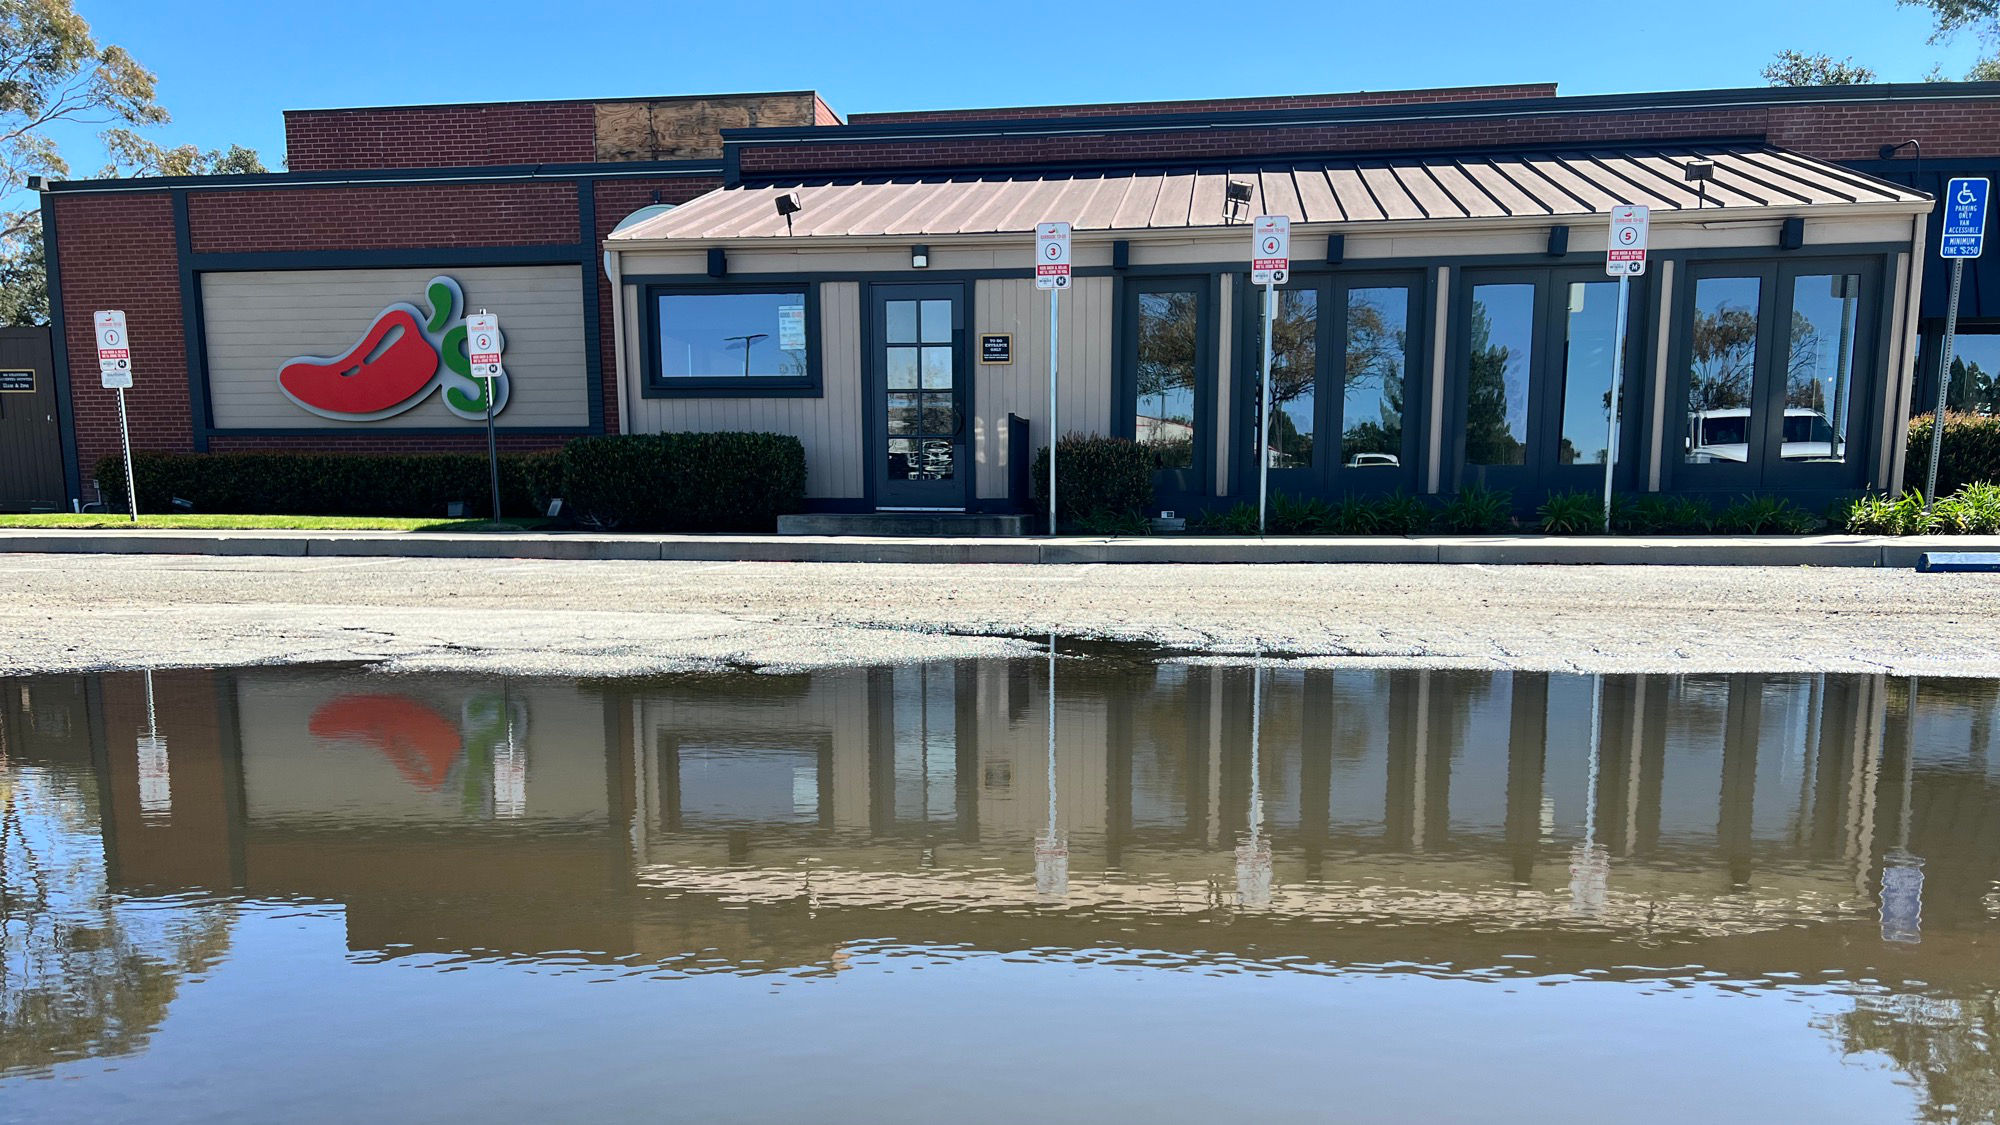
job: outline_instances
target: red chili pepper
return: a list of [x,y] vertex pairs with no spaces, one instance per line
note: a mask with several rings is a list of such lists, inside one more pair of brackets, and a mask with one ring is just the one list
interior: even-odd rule
[[[303,357],[284,366],[279,375],[281,386],[300,404],[325,413],[349,415],[377,414],[405,403],[427,386],[438,368],[438,354],[425,337],[414,314],[406,307],[393,307],[384,311],[357,344],[346,354],[337,358]],[[394,340],[388,338],[400,328]]]
[[345,695],[319,706],[308,722],[311,734],[322,740],[365,743],[380,751],[413,786],[434,792],[442,786],[464,747],[457,727],[423,702],[396,695]]

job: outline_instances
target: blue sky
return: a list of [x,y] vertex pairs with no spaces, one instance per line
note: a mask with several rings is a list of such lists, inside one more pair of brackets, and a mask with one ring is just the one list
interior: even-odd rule
[[[1566,94],[1758,85],[1760,68],[1782,46],[1855,56],[1892,81],[1919,79],[1935,62],[1960,75],[1980,51],[1973,37],[1929,46],[1930,15],[1886,0],[1741,0],[1725,5],[1464,2],[1286,4],[1027,2],[996,6],[969,0],[856,4],[745,0],[700,3],[498,0],[450,5],[362,0],[317,4],[221,4],[183,0],[76,0],[102,41],[123,45],[160,76],[160,97],[176,120],[155,134],[162,143],[258,147],[273,168],[282,153],[282,109],[426,102],[625,96],[815,88],[839,111],[1231,96],[1554,80]],[[96,156],[77,153],[76,172],[95,169]],[[1269,26],[1259,22],[1258,7],[1283,14]]]

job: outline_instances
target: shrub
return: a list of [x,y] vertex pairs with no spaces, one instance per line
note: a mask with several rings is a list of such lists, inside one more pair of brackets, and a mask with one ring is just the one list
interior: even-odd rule
[[1707,501],[1680,496],[1644,495],[1628,500],[1621,494],[1614,497],[1613,528],[1624,533],[1642,534],[1707,532],[1713,528],[1714,514]]
[[1258,531],[1258,515],[1256,506],[1248,503],[1239,503],[1229,509],[1205,511],[1190,524],[1190,529],[1205,534],[1232,535],[1256,535]]
[[1335,534],[1352,535],[1370,535],[1382,532],[1385,513],[1382,506],[1372,497],[1347,495],[1328,507],[1327,530]]
[[1988,483],[1974,483],[1960,488],[1957,493],[1939,501],[1934,508],[1934,514],[1938,516],[1947,531],[1964,534],[2000,534],[2000,484]]
[[[1073,432],[1060,438],[1057,444],[1058,522],[1066,525],[1079,519],[1154,514],[1153,448],[1125,439]],[[1046,512],[1048,503],[1049,447],[1040,448],[1030,475],[1038,510]]]
[[1714,517],[1713,530],[1727,534],[1805,533],[1820,529],[1821,518],[1783,498],[1746,496],[1739,501],[1725,508]]
[[1604,522],[1603,496],[1583,491],[1571,491],[1551,494],[1537,511],[1542,531],[1553,534],[1591,534],[1601,530]]
[[1148,535],[1152,531],[1150,518],[1136,512],[1116,513],[1100,511],[1079,517],[1074,524],[1074,530],[1089,535],[1121,536]]
[[[249,453],[135,453],[133,467],[142,512],[171,512],[174,498],[188,501],[198,513],[400,516],[444,516],[451,501],[466,501],[474,513],[484,513],[490,502],[489,464],[485,454],[371,454],[292,452]],[[557,453],[502,454],[500,464],[503,515],[522,516],[540,515],[551,498],[560,494],[561,466]],[[116,455],[101,459],[94,471],[107,506],[115,510],[126,505],[123,461]]]
[[1866,496],[1854,502],[1847,510],[1844,525],[1848,531],[1859,534],[1900,535],[1949,534],[2000,534],[2000,484],[1973,484],[1963,487],[1953,495],[1940,499],[1926,512],[1922,494],[1913,490],[1893,499],[1885,496]]
[[1294,498],[1282,493],[1271,495],[1267,515],[1267,526],[1270,531],[1277,534],[1327,534],[1335,529],[1334,507],[1321,498]]
[[562,450],[562,474],[567,500],[579,521],[594,527],[660,531],[773,531],[778,515],[801,508],[807,479],[803,443],[788,434],[722,432],[590,437],[573,440]]
[[[1967,484],[2000,482],[2000,416],[1950,412],[1945,415],[1944,441],[1937,486],[1939,496],[1950,496]],[[1927,413],[1911,420],[1907,436],[1904,493],[1922,489],[1926,482],[1933,417]]]
[[1435,510],[1424,499],[1406,494],[1400,491],[1375,499],[1371,505],[1376,521],[1375,531],[1386,534],[1414,534],[1430,527],[1435,517]]
[[1503,531],[1512,527],[1512,502],[1510,492],[1489,490],[1480,485],[1469,485],[1460,489],[1456,496],[1445,503],[1436,516],[1436,526],[1442,531],[1471,533]]

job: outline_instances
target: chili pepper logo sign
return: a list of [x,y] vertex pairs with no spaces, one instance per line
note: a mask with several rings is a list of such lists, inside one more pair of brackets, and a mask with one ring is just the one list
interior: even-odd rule
[[[282,390],[298,407],[322,417],[343,421],[371,421],[391,417],[416,407],[441,387],[445,409],[465,420],[483,420],[486,415],[486,379],[473,377],[466,342],[465,299],[458,281],[443,275],[431,278],[425,288],[428,315],[412,303],[398,302],[386,306],[352,347],[339,356],[298,356],[284,363],[277,379]],[[510,398],[510,379],[503,371],[493,382],[493,414],[501,413]],[[505,351],[504,331],[492,350]]]

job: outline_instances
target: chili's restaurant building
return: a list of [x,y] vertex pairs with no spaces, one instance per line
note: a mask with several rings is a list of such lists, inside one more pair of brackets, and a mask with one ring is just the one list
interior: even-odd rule
[[[486,403],[465,362],[463,316],[484,309],[500,316],[507,376],[494,395],[503,448],[540,448],[586,433],[747,430],[795,434],[806,448],[812,509],[1005,512],[1027,507],[1026,463],[1055,430],[1121,435],[1153,447],[1159,508],[1185,514],[1257,494],[1262,294],[1247,279],[1250,218],[1289,215],[1294,268],[1276,306],[1269,473],[1274,491],[1300,495],[1500,488],[1530,509],[1548,492],[1602,485],[1619,284],[1603,268],[1610,207],[1635,202],[1652,208],[1650,269],[1632,282],[1616,469],[1621,490],[1730,496],[1776,492],[1809,504],[1902,481],[1904,430],[1929,344],[1923,299],[1934,189],[1911,162],[1879,151],[1918,134],[1928,160],[1978,164],[2000,129],[2000,85],[1944,84],[1564,98],[1551,85],[1311,96],[1240,101],[858,115],[843,122],[812,93],[288,114],[292,172],[270,176],[54,185],[47,193],[72,499],[91,501],[90,467],[116,444],[115,406],[97,384],[88,317],[94,308],[125,308],[132,327],[136,447],[178,449],[482,449]],[[1032,281],[1033,226],[1054,219],[1074,224],[1076,278],[1061,296],[1057,412],[1049,418],[1049,298]]]

